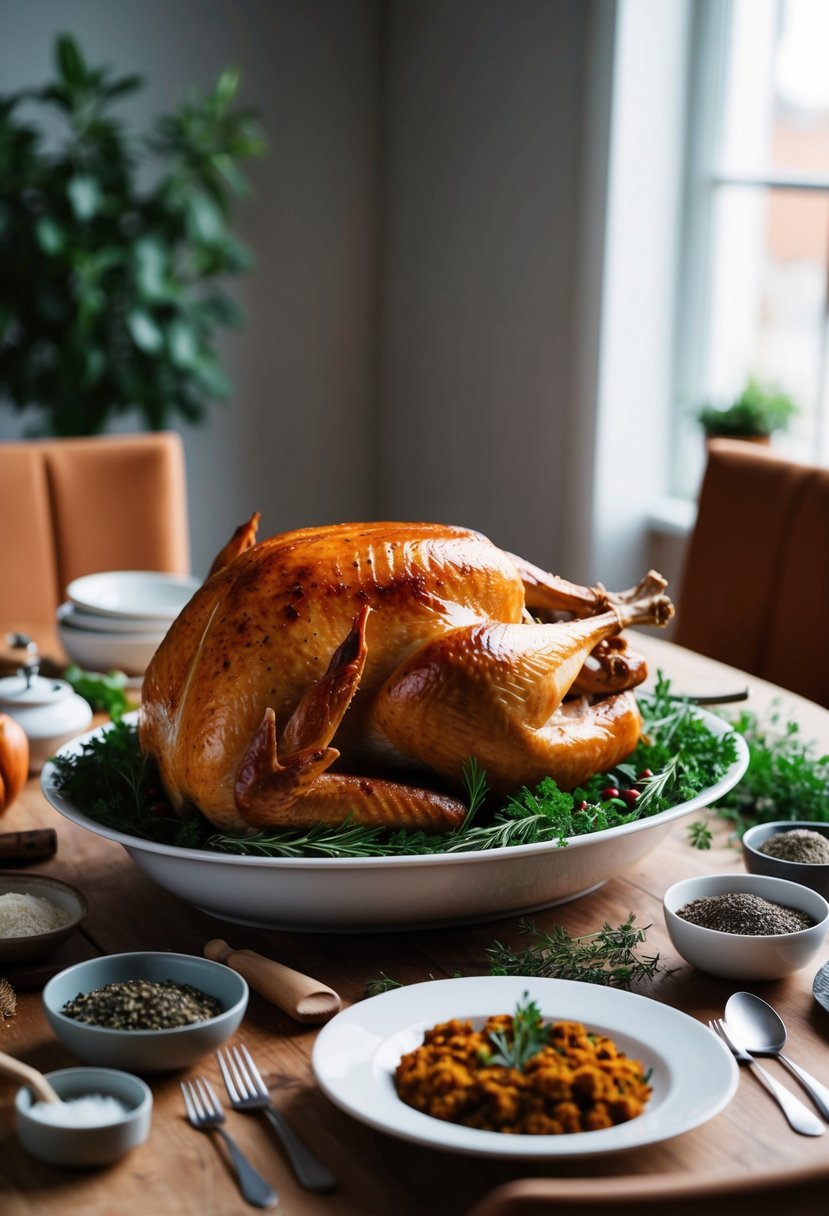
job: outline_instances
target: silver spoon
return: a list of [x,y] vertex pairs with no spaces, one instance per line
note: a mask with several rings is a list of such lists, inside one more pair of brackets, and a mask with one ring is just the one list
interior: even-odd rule
[[775,1010],[766,1002],[756,995],[746,992],[737,992],[728,999],[725,1009],[726,1022],[733,1025],[747,1049],[755,1054],[775,1056],[795,1076],[812,1099],[823,1117],[829,1120],[829,1089],[784,1055],[782,1050],[785,1045],[787,1034],[785,1024]]

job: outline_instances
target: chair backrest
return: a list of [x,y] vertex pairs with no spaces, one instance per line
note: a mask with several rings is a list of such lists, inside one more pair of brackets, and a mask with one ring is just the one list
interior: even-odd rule
[[52,623],[69,581],[81,575],[107,569],[146,569],[188,574],[190,561],[184,454],[180,436],[173,433],[44,440],[0,444],[0,620],[11,627]]
[[829,608],[829,471],[784,459],[768,450],[737,441],[718,440],[710,442],[708,461],[700,495],[697,521],[688,549],[678,602],[675,642],[780,685],[829,707],[829,650],[822,639]]

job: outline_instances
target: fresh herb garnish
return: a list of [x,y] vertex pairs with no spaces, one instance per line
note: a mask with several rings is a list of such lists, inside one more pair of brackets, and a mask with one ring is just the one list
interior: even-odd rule
[[653,978],[663,969],[658,956],[642,956],[636,948],[645,942],[648,927],[635,928],[635,914],[630,913],[626,921],[614,928],[606,921],[596,933],[572,937],[561,925],[555,925],[549,933],[536,928],[534,922],[525,920],[519,924],[519,933],[534,936],[534,941],[522,951],[517,952],[497,942],[486,950],[493,975],[516,975],[577,980],[612,987],[629,988],[634,981]]
[[160,778],[153,762],[139,751],[136,726],[119,720],[100,735],[93,736],[82,744],[80,752],[74,755],[54,757],[54,782],[60,793],[85,813],[104,825],[126,834],[182,847],[197,848],[203,846],[210,825],[199,815],[187,820],[178,819],[164,798]]
[[473,756],[466,761],[463,767],[462,774],[466,792],[468,810],[460,829],[461,833],[470,827],[478,811],[484,802],[488,791],[485,772],[478,763],[477,758]]
[[127,676],[121,671],[112,671],[105,673],[83,671],[77,664],[71,664],[63,671],[62,678],[68,682],[76,693],[89,703],[93,710],[106,712],[113,721],[119,721],[123,714],[133,708],[126,693]]
[[488,1036],[496,1048],[495,1052],[489,1055],[487,1063],[491,1065],[499,1065],[521,1071],[526,1063],[547,1045],[549,1038],[549,1028],[543,1022],[541,1012],[537,1004],[529,999],[529,993],[525,991],[522,996],[522,1001],[518,1003],[508,1032],[490,1031]]
[[755,713],[744,711],[732,720],[735,729],[744,737],[749,749],[749,764],[746,774],[738,785],[717,802],[714,809],[719,816],[733,822],[739,836],[754,823],[796,819],[829,823],[829,755],[818,753],[814,744],[804,739],[799,726],[794,721],[784,721],[777,706],[763,724]]
[[126,726],[121,734],[109,731],[57,766],[56,783],[61,793],[94,818],[121,831],[160,842],[245,855],[272,857],[379,857],[472,852],[541,842],[567,843],[567,838],[619,826],[657,813],[690,798],[720,778],[736,755],[733,735],[714,735],[688,704],[669,698],[667,682],[660,678],[654,696],[641,701],[645,726],[642,740],[630,758],[610,773],[598,774],[583,787],[571,792],[561,791],[551,777],[545,778],[534,789],[522,788],[499,809],[480,812],[487,794],[486,773],[472,757],[464,767],[469,810],[460,829],[449,833],[410,832],[355,824],[348,813],[340,825],[316,825],[306,829],[266,830],[247,835],[216,832],[200,814],[183,821],[165,803],[157,773],[151,780],[140,777],[148,765],[140,753],[136,728]]

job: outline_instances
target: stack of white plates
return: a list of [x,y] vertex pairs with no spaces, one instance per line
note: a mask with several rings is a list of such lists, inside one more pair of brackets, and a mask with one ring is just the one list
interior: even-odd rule
[[86,670],[99,671],[120,670],[131,676],[142,675],[172,622],[200,585],[197,579],[159,572],[135,571],[113,571],[87,575],[71,582],[67,588],[67,599],[58,610],[58,630],[61,641],[70,659]]

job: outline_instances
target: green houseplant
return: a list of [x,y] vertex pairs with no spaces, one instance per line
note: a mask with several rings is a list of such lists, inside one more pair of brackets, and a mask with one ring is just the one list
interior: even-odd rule
[[135,138],[111,112],[117,102],[143,85],[139,76],[114,76],[107,68],[88,65],[75,39],[63,34],[55,42],[55,79],[42,87],[0,96],[0,397],[37,418],[29,433],[63,436],[100,433],[115,416],[136,408],[148,429],[162,429],[175,416],[200,420],[210,402],[229,394],[214,346],[218,328],[240,322],[239,310],[218,282],[250,265],[250,254],[229,230],[232,201],[246,190],[238,162],[263,152],[264,144],[254,112],[236,105],[239,73],[225,70],[207,96],[182,103],[175,111],[158,119],[148,136]]
[[727,406],[706,404],[697,411],[696,417],[703,429],[706,438],[731,437],[750,439],[767,439],[772,433],[786,429],[791,419],[797,412],[797,407],[790,397],[774,386],[765,385],[751,376],[739,397]]

